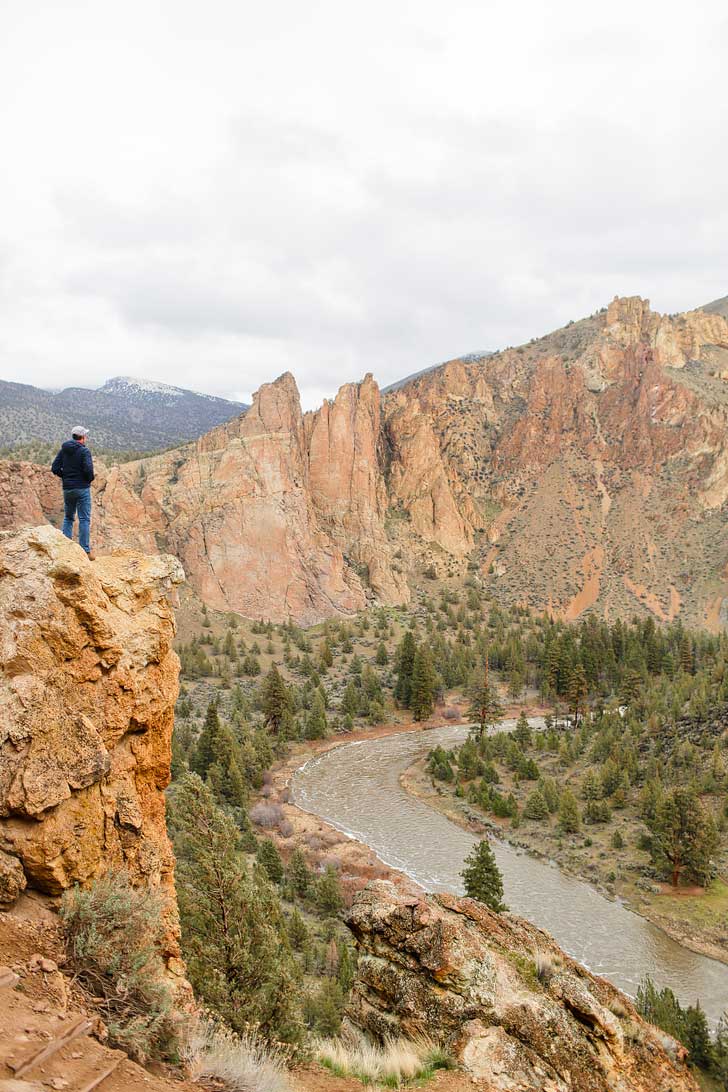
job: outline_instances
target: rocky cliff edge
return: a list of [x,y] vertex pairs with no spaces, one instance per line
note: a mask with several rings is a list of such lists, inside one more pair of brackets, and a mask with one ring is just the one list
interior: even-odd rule
[[624,995],[567,956],[546,933],[515,915],[494,913],[476,901],[445,894],[426,896],[404,892],[387,881],[374,881],[356,897],[348,921],[359,948],[358,971],[347,1013],[348,1022],[375,1038],[428,1036],[450,1050],[481,1092],[694,1092],[698,1089],[680,1056],[683,1049],[673,1040],[644,1022]]
[[185,577],[177,559],[120,551],[90,563],[82,550],[49,525],[0,534],[0,908],[9,906],[26,887],[55,896],[76,882],[85,883],[114,867],[127,869],[134,882],[166,889],[169,897],[168,959],[177,957],[173,857],[166,833],[163,791],[169,780],[174,705],[178,691],[178,659],[172,648],[175,588]]

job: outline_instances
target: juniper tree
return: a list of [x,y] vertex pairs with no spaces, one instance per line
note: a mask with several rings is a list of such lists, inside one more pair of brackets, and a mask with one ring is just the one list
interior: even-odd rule
[[344,904],[338,874],[335,868],[329,864],[316,884],[316,902],[321,911],[330,916],[337,916],[343,909]]
[[269,838],[264,838],[259,841],[256,856],[257,861],[264,869],[269,879],[275,883],[280,884],[284,876],[284,870],[282,861],[278,850],[273,841]]
[[293,710],[293,700],[290,691],[274,663],[266,677],[262,694],[262,709],[265,723],[273,732],[277,733],[286,714],[291,714]]
[[717,832],[712,816],[705,811],[696,793],[690,788],[678,787],[663,797],[657,805],[654,816],[648,823],[652,836],[652,860],[669,875],[673,887],[677,888],[683,875],[692,881],[704,884],[709,877],[712,859],[717,847]]
[[250,871],[241,852],[240,833],[231,818],[216,804],[211,791],[196,774],[188,774],[177,785],[170,803],[170,823],[177,859],[176,882],[182,932],[183,953],[194,992],[234,1030],[242,1034],[253,1020],[258,1023],[261,1034],[270,1040],[299,1041],[302,1033],[301,1019],[297,1008],[295,983],[300,973],[289,947],[285,923],[276,893],[260,869]]
[[217,703],[212,700],[208,705],[202,730],[198,738],[196,748],[190,764],[193,771],[204,778],[210,765],[215,761],[217,737],[220,728],[220,724]]
[[299,898],[306,898],[310,891],[312,883],[312,875],[309,869],[304,855],[301,849],[297,847],[292,853],[288,864],[287,875],[289,883],[295,895]]
[[475,846],[465,860],[463,869],[460,874],[464,884],[466,895],[483,903],[495,912],[501,912],[507,909],[503,902],[503,886],[502,877],[491,848],[487,840],[483,839]]
[[314,695],[310,712],[306,721],[306,738],[312,740],[325,738],[328,731],[328,727],[324,701],[318,688]]
[[571,790],[567,789],[561,795],[559,806],[559,818],[558,823],[560,830],[566,833],[576,833],[580,828],[580,815],[577,801]]
[[524,805],[523,812],[524,817],[530,819],[539,821],[547,818],[549,811],[547,803],[542,793],[537,789],[530,793]]

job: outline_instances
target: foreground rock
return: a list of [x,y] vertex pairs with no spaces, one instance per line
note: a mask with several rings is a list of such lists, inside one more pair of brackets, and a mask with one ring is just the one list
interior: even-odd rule
[[347,1014],[348,1021],[379,1041],[389,1036],[429,1036],[451,1050],[483,1092],[692,1092],[698,1088],[679,1057],[683,1048],[641,1019],[627,999],[606,981],[595,977],[561,951],[547,934],[515,915],[497,915],[475,901],[444,894],[423,897],[403,892],[387,881],[375,881],[356,897],[348,921],[359,948],[358,972]]
[[91,563],[81,549],[49,526],[0,535],[0,902],[8,906],[25,886],[54,896],[75,883],[85,883],[115,867],[125,867],[135,882],[168,889],[170,912],[169,956],[176,955],[173,858],[165,827],[164,789],[169,782],[174,704],[178,693],[178,660],[170,645],[175,631],[171,599],[184,574],[177,559],[122,552]]

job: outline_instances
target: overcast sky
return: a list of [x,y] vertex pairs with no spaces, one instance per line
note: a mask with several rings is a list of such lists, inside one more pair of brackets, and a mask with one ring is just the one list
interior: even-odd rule
[[244,400],[262,383],[289,369],[296,375],[306,407],[371,370],[382,384],[460,353],[515,344],[596,310],[618,293],[647,295],[659,311],[683,310],[728,293],[728,5],[722,0],[649,2],[381,0],[0,0],[0,377],[45,386],[98,385],[111,375],[132,374]]

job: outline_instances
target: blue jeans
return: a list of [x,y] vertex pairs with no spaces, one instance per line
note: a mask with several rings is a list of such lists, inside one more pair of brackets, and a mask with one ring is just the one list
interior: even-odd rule
[[90,487],[84,488],[63,489],[65,513],[62,528],[63,533],[68,539],[73,539],[73,531],[74,517],[78,516],[79,531],[78,538],[80,547],[88,553],[90,549],[91,492]]

